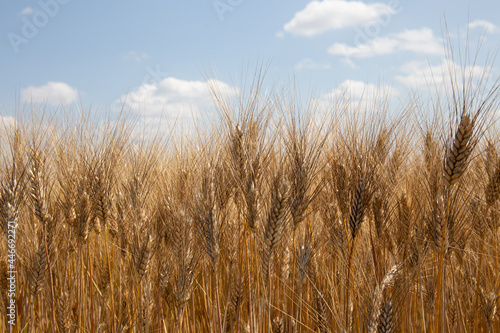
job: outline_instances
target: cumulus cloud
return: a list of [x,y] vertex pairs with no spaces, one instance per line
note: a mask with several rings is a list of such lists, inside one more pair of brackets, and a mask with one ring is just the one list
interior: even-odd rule
[[35,10],[31,7],[26,7],[18,13],[21,15],[29,15],[33,13],[34,11]]
[[384,109],[395,97],[399,95],[399,91],[394,87],[389,85],[368,83],[360,81],[348,79],[343,82],[331,91],[319,97],[316,101],[320,110],[330,113],[333,106],[339,110],[343,110],[347,112],[346,114],[359,113],[370,114]]
[[30,103],[46,103],[50,105],[58,106],[62,104],[68,104],[74,102],[78,99],[78,90],[63,82],[51,82],[51,81],[41,86],[30,86],[21,90],[21,97],[23,102]]
[[455,84],[460,84],[462,81],[462,72],[466,74],[466,79],[471,78],[471,82],[473,83],[483,79],[488,76],[488,72],[487,68],[480,66],[467,66],[463,68],[458,64],[448,59],[443,59],[440,64],[430,66],[427,62],[411,61],[404,64],[400,69],[403,74],[395,76],[395,79],[399,82],[408,87],[415,88],[438,87],[443,86],[450,83],[450,75],[454,78]]
[[484,20],[476,20],[474,21],[469,23],[468,26],[469,29],[481,28],[485,30],[489,33],[498,33],[500,32],[500,28],[496,25],[488,21]]
[[283,26],[284,31],[294,35],[303,36],[313,36],[331,30],[346,28],[369,23],[374,21],[384,15],[394,14],[395,10],[387,4],[378,2],[369,4],[359,1],[333,0],[325,0],[321,1],[312,1],[302,10],[296,13],[292,19]]
[[323,69],[323,70],[332,68],[330,67],[332,66],[328,63],[319,63],[309,58],[305,58],[296,64],[294,67],[295,70],[310,69]]
[[12,128],[16,126],[17,122],[15,118],[11,116],[0,116],[0,128],[4,128],[2,129],[8,128]]
[[379,99],[390,98],[398,95],[398,91],[394,87],[387,85],[377,85],[360,81],[347,79],[343,82],[335,89],[328,93],[323,95],[320,99],[329,101],[333,100],[344,99],[350,102],[369,101],[373,101]]
[[434,36],[433,31],[429,28],[425,27],[421,29],[406,30],[402,32],[390,35],[386,37],[376,37],[367,43],[353,46],[350,46],[346,44],[338,43],[333,44],[328,50],[329,53],[335,55],[342,55],[355,58],[366,58],[378,55],[385,55],[403,51],[407,51],[417,53],[433,55],[443,54],[443,47],[440,40]]
[[212,95],[210,87],[216,87],[224,97],[229,97],[238,94],[238,90],[223,82],[218,80],[196,81],[189,81],[171,77],[167,77],[159,82],[151,84],[143,84],[133,91],[127,94],[122,95],[116,102],[118,107],[124,106],[132,111],[145,117],[152,118],[162,116],[175,119],[197,117],[203,108],[211,106],[213,102]]

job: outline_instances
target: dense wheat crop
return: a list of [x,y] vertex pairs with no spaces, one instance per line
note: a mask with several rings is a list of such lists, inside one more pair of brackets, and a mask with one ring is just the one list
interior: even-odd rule
[[319,102],[301,103],[296,92],[263,92],[259,72],[248,90],[232,101],[222,99],[215,86],[213,90],[220,120],[193,134],[143,139],[124,122],[91,122],[87,114],[75,121],[65,122],[45,109],[43,118],[17,122],[1,130],[0,258],[1,332],[8,332],[8,227],[16,221],[16,320],[13,332],[473,332],[500,332],[498,309],[500,290],[500,183],[499,132],[494,122],[500,106],[500,84],[486,71],[477,79],[472,78],[474,71],[466,65],[449,72],[443,85],[433,87],[427,96],[413,94],[395,104],[384,98],[353,104],[344,96],[330,102],[325,116],[318,116]]

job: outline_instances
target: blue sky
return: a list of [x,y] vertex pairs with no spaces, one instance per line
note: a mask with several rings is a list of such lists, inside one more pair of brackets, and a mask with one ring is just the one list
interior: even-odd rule
[[422,89],[431,72],[435,73],[445,64],[442,41],[445,17],[453,43],[464,43],[466,29],[469,24],[469,42],[474,48],[479,38],[484,37],[482,55],[498,48],[500,40],[500,2],[496,0],[462,1],[393,0],[367,1],[327,0],[320,1],[276,0],[272,1],[248,0],[120,1],[44,0],[34,1],[2,1],[0,16],[0,106],[4,117],[12,116],[17,106],[22,109],[34,102],[55,108],[62,104],[82,103],[103,114],[124,103],[137,115],[152,119],[160,117],[182,117],[210,106],[210,94],[205,81],[211,80],[229,95],[238,93],[240,79],[248,70],[250,78],[257,64],[268,63],[267,81],[271,85],[295,81],[303,92],[313,92],[319,98],[335,96],[347,88],[355,98],[376,86],[382,86],[390,96],[404,98],[409,89]]

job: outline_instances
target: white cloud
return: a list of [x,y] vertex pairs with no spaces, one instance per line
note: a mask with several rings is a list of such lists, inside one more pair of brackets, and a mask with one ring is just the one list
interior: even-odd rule
[[396,75],[395,79],[406,86],[413,88],[432,88],[434,87],[439,88],[450,83],[450,75],[453,75],[455,84],[460,84],[462,81],[462,72],[466,74],[466,79],[472,78],[472,83],[481,79],[488,75],[488,72],[486,68],[479,66],[466,66],[463,70],[460,65],[450,60],[445,59],[444,58],[440,64],[431,66],[426,62],[411,61],[404,64],[400,69],[403,75]]
[[323,70],[332,68],[330,67],[332,66],[328,63],[319,63],[309,58],[305,58],[295,65],[294,68],[295,70],[310,69],[323,69]]
[[356,58],[366,58],[378,55],[384,55],[402,51],[407,51],[424,54],[438,55],[443,53],[443,47],[439,39],[434,36],[430,28],[408,30],[395,34],[391,34],[387,37],[376,37],[367,43],[354,46],[338,43],[333,44],[328,50],[329,54],[340,55]]
[[410,61],[402,65],[400,69],[404,74],[402,75],[396,75],[395,79],[406,86],[411,87],[424,87],[434,82],[434,83],[441,84],[444,79],[443,75],[445,71],[446,62],[444,62],[439,65],[431,66],[427,63],[423,61]]
[[27,7],[25,8],[21,11],[18,13],[21,15],[28,15],[33,13],[34,11],[35,10],[31,7]]
[[500,28],[494,24],[488,21],[484,20],[476,20],[474,21],[469,23],[468,26],[469,29],[481,28],[485,30],[489,33],[498,33],[500,32]]
[[38,87],[34,86],[30,86],[24,89],[22,89],[21,94],[22,101],[28,103],[46,103],[50,105],[58,106],[62,104],[68,104],[74,102],[78,99],[78,90],[70,86],[66,83],[62,82],[47,82],[46,84]]
[[123,95],[116,101],[116,106],[121,108],[123,106],[140,115],[152,119],[156,117],[165,116],[171,119],[191,119],[191,116],[198,117],[203,108],[211,106],[213,102],[212,94],[209,87],[216,87],[224,97],[229,97],[239,93],[237,89],[219,80],[197,81],[188,81],[179,79],[172,77],[167,77],[158,83],[150,84],[143,84],[129,94]]
[[12,130],[16,128],[19,125],[17,121],[14,117],[10,116],[0,116],[0,145],[3,147],[9,146],[10,142],[9,136],[13,135],[12,134]]
[[127,61],[130,60],[138,62],[142,62],[141,61],[146,59],[149,58],[149,55],[145,53],[141,53],[133,51],[129,51],[129,52],[122,54],[122,59],[127,60]]
[[387,4],[378,2],[379,3],[366,4],[360,1],[332,0],[324,0],[322,1],[312,1],[302,10],[296,13],[292,19],[284,25],[284,31],[294,35],[307,36],[311,36],[319,34],[329,30],[340,29],[370,23],[385,15],[395,14],[395,10]]
[[333,100],[344,99],[350,102],[369,101],[397,96],[399,93],[394,87],[387,85],[377,85],[360,81],[348,79],[341,83],[337,88],[321,97],[322,100]]
[[340,62],[349,67],[353,69],[357,69],[359,68],[349,57],[345,57],[341,59],[340,58]]
[[391,102],[393,98],[399,95],[399,91],[395,88],[389,85],[367,83],[360,81],[348,79],[341,83],[338,87],[327,93],[319,97],[316,101],[319,109],[327,114],[331,112],[332,107],[343,112],[347,115],[358,114],[358,113],[369,114],[376,112],[385,110],[385,107]]
[[5,129],[12,128],[16,126],[17,122],[15,118],[11,116],[0,116],[0,128]]

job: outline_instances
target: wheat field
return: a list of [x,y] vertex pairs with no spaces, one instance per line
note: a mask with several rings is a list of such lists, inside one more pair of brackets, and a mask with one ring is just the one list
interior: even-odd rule
[[[1,133],[0,256],[2,332],[425,332],[500,332],[499,300],[500,292],[500,183],[499,132],[495,122],[500,100],[500,83],[487,71],[474,80],[474,64],[449,71],[443,87],[433,86],[427,97],[410,93],[394,107],[383,95],[366,103],[350,104],[347,95],[330,102],[324,115],[318,116],[318,103],[314,98],[303,104],[294,90],[263,91],[261,72],[236,100],[227,100],[212,86],[218,120],[187,135],[159,136],[145,139],[124,119],[109,121],[92,119],[90,111],[66,121],[47,110],[36,109],[12,126],[3,126]],[[16,306],[15,326],[8,323],[9,260],[8,227],[15,222]]]

